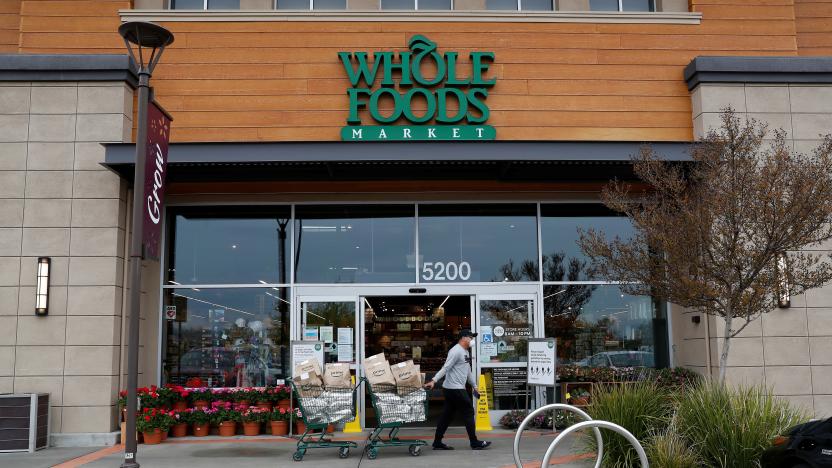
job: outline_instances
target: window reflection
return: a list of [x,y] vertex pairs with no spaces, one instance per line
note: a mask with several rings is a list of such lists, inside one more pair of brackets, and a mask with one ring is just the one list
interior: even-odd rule
[[617,285],[544,285],[544,312],[546,337],[557,337],[558,363],[597,367],[653,367],[655,362],[654,351],[654,309],[651,297],[625,295]]
[[617,216],[602,205],[592,204],[555,204],[551,205],[541,205],[541,231],[543,255],[543,271],[544,281],[577,281],[591,279],[589,273],[589,260],[583,253],[578,245],[579,229],[586,231],[592,229],[604,233],[608,240],[617,237],[625,241],[631,238],[633,231],[632,223],[627,217]]
[[368,206],[353,205],[349,206],[300,206],[296,208],[295,233],[295,257],[296,281],[304,283],[387,283],[391,282],[412,283],[415,277],[414,233],[415,229],[415,207],[411,205],[390,205]]
[[424,282],[437,282],[450,281],[491,282],[538,281],[536,207],[532,205],[513,205],[419,205],[420,280]]
[[527,362],[528,339],[532,337],[533,331],[532,323],[533,311],[533,300],[480,300],[480,334],[476,341],[479,345],[480,361],[485,364],[492,363]]
[[173,225],[171,243],[174,247],[171,252],[169,263],[168,284],[254,284],[263,283],[276,284],[288,282],[289,253],[290,207],[275,206],[264,209],[236,207],[220,212],[206,209],[191,209],[181,210],[172,216]]
[[237,387],[269,385],[289,375],[289,288],[231,288],[205,289],[177,288],[165,290],[164,328],[166,336],[166,343],[163,367],[165,382],[184,385],[191,379],[198,378],[208,387]]

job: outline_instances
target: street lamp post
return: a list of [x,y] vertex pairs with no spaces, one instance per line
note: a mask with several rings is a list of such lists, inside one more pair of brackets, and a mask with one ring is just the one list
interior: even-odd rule
[[118,30],[124,41],[131,58],[138,68],[138,104],[135,169],[134,174],[132,216],[132,233],[129,256],[130,264],[130,289],[128,339],[128,361],[126,435],[123,468],[136,468],[140,466],[137,460],[136,422],[137,402],[139,338],[141,293],[141,263],[143,256],[142,240],[143,222],[142,196],[144,189],[148,105],[150,96],[149,79],[166,46],[172,43],[174,39],[173,34],[161,26],[145,22],[129,22],[121,25]]

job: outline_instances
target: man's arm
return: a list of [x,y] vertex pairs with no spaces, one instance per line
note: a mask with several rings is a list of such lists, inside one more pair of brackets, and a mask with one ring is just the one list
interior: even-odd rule
[[449,368],[453,366],[456,360],[456,353],[450,351],[443,366],[433,377],[431,381],[426,384],[427,387],[432,388],[435,384],[437,382],[443,378]]

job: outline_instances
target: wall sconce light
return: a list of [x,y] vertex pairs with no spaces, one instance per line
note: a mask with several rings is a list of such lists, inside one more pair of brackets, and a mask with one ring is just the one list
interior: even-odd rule
[[691,317],[691,319],[692,323],[697,324],[701,323],[701,319],[699,315],[695,315]]
[[48,315],[49,284],[50,280],[50,272],[51,258],[47,257],[39,257],[37,267],[36,305],[35,312],[37,316],[44,316]]

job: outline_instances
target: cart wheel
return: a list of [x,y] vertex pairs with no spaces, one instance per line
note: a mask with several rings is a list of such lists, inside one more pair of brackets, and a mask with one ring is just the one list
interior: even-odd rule
[[301,450],[297,450],[293,455],[293,460],[296,461],[302,461],[303,458],[305,454],[305,451]]
[[377,449],[370,447],[367,450],[367,457],[372,460],[376,459],[378,455]]
[[415,457],[420,455],[421,453],[421,447],[417,445],[410,445],[409,447],[409,451],[410,455]]
[[349,453],[350,451],[349,447],[341,447],[339,450],[339,458],[340,458],[344,459],[349,457]]

